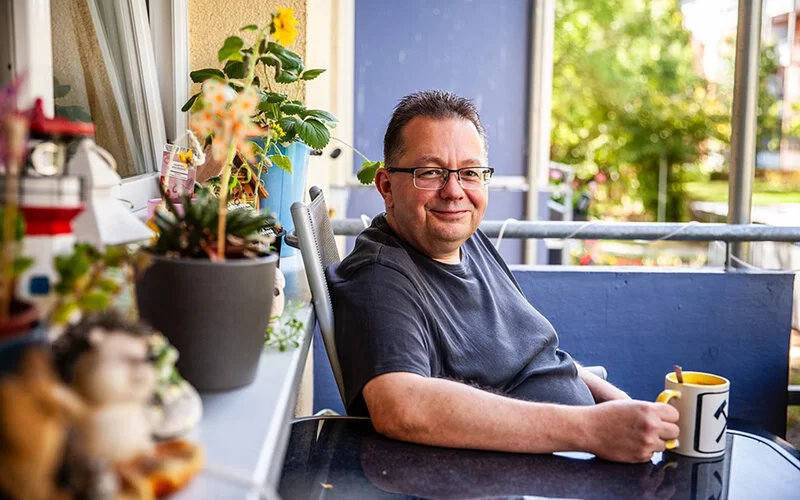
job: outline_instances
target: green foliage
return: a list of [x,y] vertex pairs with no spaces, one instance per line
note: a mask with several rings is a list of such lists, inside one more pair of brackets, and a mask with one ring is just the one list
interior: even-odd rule
[[366,161],[362,164],[362,168],[357,172],[357,177],[359,181],[363,184],[369,184],[373,183],[378,169],[384,166],[384,161]]
[[[290,301],[286,306],[285,315],[292,316],[284,323],[279,322],[280,318],[276,316],[271,318],[271,322],[266,331],[265,338],[265,346],[275,348],[281,351],[285,351],[289,346],[298,347],[304,330],[304,323],[295,317],[296,313],[303,307],[303,303],[299,301]],[[276,323],[279,326],[275,327]]]
[[[170,199],[162,193],[169,211],[156,210],[154,220],[160,234],[150,248],[154,254],[195,258],[216,258],[217,232],[219,213],[219,199],[208,190],[201,190],[194,199],[183,196],[181,201],[184,212],[182,216]],[[230,258],[240,257],[251,258],[266,254],[273,238],[265,233],[270,229],[277,233],[281,230],[273,215],[242,208],[226,210],[226,230],[225,257]]]
[[[652,219],[657,209],[659,169],[662,161],[668,168],[667,220],[683,220],[687,217],[685,183],[696,180],[700,174],[699,165],[710,150],[723,151],[729,145],[733,77],[723,84],[710,83],[695,71],[695,60],[688,33],[683,26],[678,0],[560,0],[556,3],[551,160],[574,166],[577,178],[585,184],[601,172],[611,179],[609,198],[619,200],[626,196],[643,202],[646,211]],[[762,45],[759,67],[757,139],[759,150],[777,151],[781,138],[780,103],[772,91],[778,68],[775,46]],[[797,130],[790,129],[790,134],[800,138],[800,121]]]
[[71,254],[55,256],[54,265],[58,278],[54,290],[57,299],[50,316],[50,323],[58,325],[67,324],[75,315],[80,316],[105,310],[113,306],[126,287],[132,280],[132,275],[144,269],[149,263],[146,255],[130,250],[127,246],[109,247],[101,251],[89,244],[77,243]]
[[[33,265],[34,261],[32,258],[23,256],[14,256],[11,262],[11,278],[12,282],[20,276],[29,268]],[[24,236],[25,232],[25,224],[22,215],[18,210],[13,214],[14,226],[13,238],[15,242],[20,242]],[[0,235],[4,235],[5,213],[6,207],[0,206]]]
[[702,157],[707,139],[726,141],[729,134],[728,111],[709,83],[696,73],[688,33],[682,26],[682,18],[677,0],[632,1],[628,0],[564,0],[557,3],[555,34],[553,116],[551,159],[575,166],[577,179],[588,180],[601,171],[613,179],[618,199],[624,194],[633,194],[642,200],[649,213],[654,214],[657,208],[659,168],[663,161],[667,165],[669,184],[667,211],[667,220],[681,220],[684,216],[682,182],[687,173]]
[[[263,26],[251,24],[240,29],[244,32],[256,32],[255,42],[249,43],[240,36],[229,36],[218,52],[218,61],[223,64],[222,69],[206,68],[192,71],[190,75],[193,82],[201,83],[210,78],[220,79],[238,92],[243,91],[250,69],[254,71],[254,85],[259,88],[260,101],[252,120],[264,129],[264,147],[260,149],[258,168],[264,171],[274,164],[290,173],[292,169],[288,157],[281,155],[276,145],[300,140],[313,149],[323,149],[330,142],[331,130],[337,126],[338,119],[327,111],[307,108],[302,101],[289,98],[288,93],[278,92],[288,84],[297,84],[317,78],[325,69],[306,69],[300,56],[291,50],[277,43],[267,40],[267,34],[274,30],[270,24]],[[183,112],[193,109],[200,93],[190,97],[182,108]]]

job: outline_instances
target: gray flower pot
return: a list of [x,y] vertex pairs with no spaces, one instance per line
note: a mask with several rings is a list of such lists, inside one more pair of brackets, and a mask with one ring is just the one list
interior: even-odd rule
[[181,374],[199,391],[220,391],[233,389],[251,383],[255,378],[270,317],[274,288],[277,254],[255,259],[227,260],[223,262],[195,259],[176,259],[153,255],[153,263],[136,283],[136,293],[140,317],[165,335],[180,353],[176,366]]

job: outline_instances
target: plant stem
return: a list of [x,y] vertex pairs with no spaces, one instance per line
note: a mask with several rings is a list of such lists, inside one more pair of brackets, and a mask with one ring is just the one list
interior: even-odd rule
[[[218,213],[217,244],[217,259],[224,260],[225,253],[226,233],[227,200],[228,190],[228,184],[230,177],[233,159],[236,153],[236,146],[235,142],[231,141],[226,161],[224,165],[221,180],[221,186]],[[258,62],[258,58],[253,58],[249,66],[247,75],[244,85],[245,90],[251,86],[255,75],[255,69]],[[264,36],[264,29],[261,29],[258,34],[255,47],[260,46]]]
[[18,215],[18,186],[28,124],[22,116],[16,115],[11,115],[6,120],[5,124],[8,136],[8,156],[7,165],[5,209],[3,216],[2,253],[2,289],[0,293],[0,321],[7,321],[11,314],[11,303],[13,292],[13,261],[16,255],[16,240],[15,236],[17,227],[16,223]]
[[330,139],[338,142],[348,147],[357,154],[363,158],[366,162],[372,161],[368,158],[366,156],[353,146],[344,141],[333,136],[331,136]]

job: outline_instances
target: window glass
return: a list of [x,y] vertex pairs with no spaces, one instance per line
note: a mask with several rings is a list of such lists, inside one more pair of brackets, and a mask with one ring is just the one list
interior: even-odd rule
[[132,15],[137,1],[71,0],[51,0],[51,17],[55,114],[77,120],[92,121],[96,124],[96,142],[111,153],[117,161],[119,174],[124,178],[156,171],[157,150],[164,144],[163,121],[154,122],[151,118],[153,109],[148,110],[144,80],[141,57],[148,57],[152,62],[152,51],[149,39],[145,41],[135,37],[149,36],[149,30],[136,29],[141,20]]

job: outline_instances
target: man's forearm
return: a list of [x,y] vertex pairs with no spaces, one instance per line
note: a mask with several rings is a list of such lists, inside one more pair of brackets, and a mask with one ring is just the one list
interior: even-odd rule
[[402,391],[404,396],[393,401],[368,397],[369,384],[364,390],[374,424],[378,431],[393,438],[436,446],[534,453],[581,449],[581,440],[587,408],[528,402],[490,393],[464,384],[442,379],[424,378],[409,374],[390,374],[394,377],[394,389]]
[[612,384],[592,373],[580,365],[576,363],[579,375],[590,390],[594,398],[596,403],[601,403],[614,400],[627,399],[631,399],[625,392],[617,388]]

